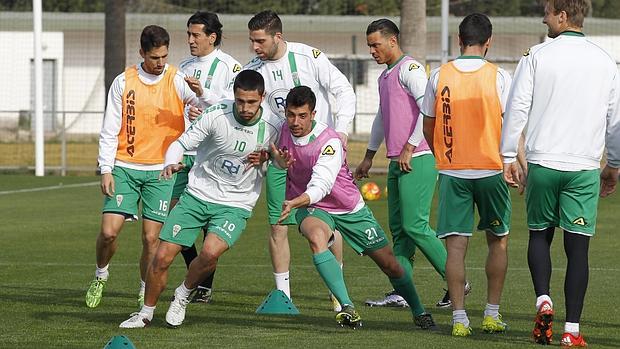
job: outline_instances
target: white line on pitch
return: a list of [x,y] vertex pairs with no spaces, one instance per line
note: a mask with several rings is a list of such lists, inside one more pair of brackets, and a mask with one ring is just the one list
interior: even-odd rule
[[4,191],[0,191],[0,195],[5,195],[19,193],[21,193],[43,191],[53,190],[67,188],[73,188],[80,187],[91,186],[101,183],[99,182],[88,182],[84,183],[74,184],[63,185],[63,184],[52,186],[33,188]]
[[[68,263],[46,262],[18,262],[14,263],[6,262],[0,262],[0,266],[7,267],[88,267],[92,267],[95,263]],[[271,268],[272,264],[218,264],[218,267],[241,268]],[[138,263],[111,263],[109,267],[138,267]],[[602,268],[595,267],[588,269],[591,271],[614,272],[620,271],[620,268]],[[529,268],[517,267],[509,267],[509,271],[529,271]],[[306,269],[314,269],[314,265],[297,265],[293,268]],[[376,266],[355,266],[355,265],[350,268],[371,269],[376,269]],[[415,266],[415,269],[430,270],[434,270],[434,267],[424,266]],[[469,267],[466,269],[471,270],[484,271],[485,267]],[[567,268],[553,268],[553,271],[565,271]],[[175,266],[173,264],[172,268],[187,268],[181,265]]]

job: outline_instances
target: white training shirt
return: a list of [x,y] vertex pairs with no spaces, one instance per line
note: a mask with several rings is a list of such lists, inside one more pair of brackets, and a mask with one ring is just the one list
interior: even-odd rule
[[[226,99],[230,100],[234,99],[233,88],[234,79],[242,68],[241,64],[231,56],[217,48],[207,55],[199,57],[195,56],[188,57],[179,64],[179,69],[187,76],[196,78],[201,82],[205,99],[208,107]],[[188,108],[185,108],[185,122],[186,130],[192,124],[188,117]],[[187,151],[186,155],[196,155],[195,151]]]
[[501,151],[505,163],[515,162],[520,134],[525,126],[525,153],[528,162],[563,171],[574,171],[598,169],[606,142],[608,149],[608,162],[613,167],[620,167],[620,117],[618,105],[620,93],[620,80],[615,60],[602,49],[581,34],[574,32],[565,32],[553,40],[534,46],[528,50],[521,59],[517,68],[505,118],[502,136]]
[[[405,61],[400,67],[399,72],[399,82],[401,87],[405,90],[407,94],[414,98],[418,107],[421,110],[426,87],[428,81],[424,67],[421,63],[412,58],[407,56],[402,56]],[[379,107],[375,118],[372,125],[370,137],[367,149],[377,151],[383,141],[385,136],[384,132],[383,117],[381,113],[381,108]],[[417,147],[424,138],[423,131],[423,117],[420,113],[416,125],[409,139],[408,143]],[[392,73],[393,68],[401,61],[395,62],[393,67],[389,67],[381,73],[378,79],[381,79],[384,75]],[[429,150],[412,154],[414,157],[433,153]],[[418,68],[410,69],[411,64],[415,64]],[[396,156],[395,160],[399,159]]]
[[[104,116],[99,142],[99,150],[98,163],[101,174],[111,173],[114,166],[119,166],[132,169],[141,170],[163,170],[163,164],[148,165],[124,162],[119,160],[115,160],[118,144],[118,138],[122,125],[122,97],[125,87],[125,73],[123,72],[116,77],[111,86],[108,94],[106,110]],[[202,107],[206,104],[206,99],[202,95],[199,99],[185,82],[183,74],[179,69],[174,78],[174,82],[177,93],[184,104]],[[138,70],[138,76],[141,81],[146,84],[156,84],[164,77],[164,73],[157,75],[149,74],[143,70],[141,64],[137,64]],[[169,65],[166,64],[164,71],[169,70]]]
[[[316,96],[316,120],[325,123],[340,133],[348,134],[348,130],[353,121],[356,109],[356,97],[352,87],[345,76],[331,63],[324,53],[317,49],[301,43],[286,42],[287,48],[285,53],[280,59],[264,61],[256,57],[243,68],[258,71],[265,79],[266,96],[263,106],[284,118],[285,114],[284,110],[286,97],[290,89],[296,86],[301,85],[310,87]],[[330,105],[329,98],[332,94],[334,103]]]
[[183,151],[196,149],[197,153],[194,165],[189,173],[187,189],[190,194],[201,200],[216,203],[224,203],[229,206],[252,210],[261,192],[261,187],[266,167],[248,167],[247,156],[257,149],[269,149],[270,143],[275,143],[278,139],[282,123],[281,119],[268,110],[263,109],[260,119],[249,125],[236,117],[234,110],[234,101],[226,100],[205,110],[201,115],[168,149],[165,161],[166,165],[177,163],[182,157]]
[[[421,111],[426,117],[435,117],[435,106],[437,87],[439,79],[439,74],[440,68],[436,68],[431,73],[429,81],[426,88],[425,96],[423,100]],[[496,79],[496,85],[499,98],[503,114],[505,111],[512,81],[510,75],[503,69],[498,67],[498,71]],[[489,177],[502,172],[494,170],[440,170],[439,173],[459,178],[470,179],[475,179]],[[488,62],[480,57],[466,56],[462,56],[453,61],[456,68],[463,72],[471,72],[479,69]]]

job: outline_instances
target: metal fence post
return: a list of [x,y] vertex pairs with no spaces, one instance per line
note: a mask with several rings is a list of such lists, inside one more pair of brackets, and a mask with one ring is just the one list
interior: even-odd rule
[[67,168],[67,157],[66,134],[66,112],[64,111],[62,112],[61,135],[61,176],[66,176]]

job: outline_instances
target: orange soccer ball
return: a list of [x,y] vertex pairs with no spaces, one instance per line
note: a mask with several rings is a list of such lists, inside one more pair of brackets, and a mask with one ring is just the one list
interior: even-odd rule
[[363,184],[360,190],[363,197],[366,201],[371,201],[378,200],[381,196],[381,190],[379,186],[375,183],[373,182],[370,182]]

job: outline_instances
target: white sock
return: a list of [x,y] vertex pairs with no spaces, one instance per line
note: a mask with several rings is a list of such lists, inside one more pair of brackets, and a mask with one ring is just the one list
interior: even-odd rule
[[149,321],[151,321],[153,317],[156,306],[147,306],[145,305],[141,308],[140,313],[146,316]]
[[462,310],[454,310],[453,313],[453,325],[457,323],[462,323],[465,327],[469,327],[470,322],[468,318],[465,310],[464,309]]
[[273,273],[274,275],[276,286],[277,289],[283,291],[287,296],[287,297],[291,298],[290,291],[289,275],[289,271],[281,273]]
[[538,297],[537,296],[536,305],[536,310],[538,311],[540,308],[543,302],[548,302],[553,308],[553,303],[549,295],[542,295]]
[[565,328],[564,332],[573,334],[574,336],[578,336],[580,331],[579,328],[579,323],[575,323],[567,322],[565,324]]
[[146,293],[145,292],[145,289],[146,285],[145,281],[141,280],[140,283],[140,289],[139,293],[142,294]]
[[492,304],[488,304],[487,302],[484,313],[485,318],[486,316],[490,316],[494,319],[497,320],[499,316],[499,305]]
[[188,298],[190,294],[194,289],[188,289],[185,285],[183,281],[180,286],[176,288],[175,293],[176,294],[180,297],[183,298]]
[[97,265],[95,274],[96,278],[103,279],[107,280],[109,276],[109,272],[108,270],[109,264],[107,264],[107,265],[101,268],[100,269]]

